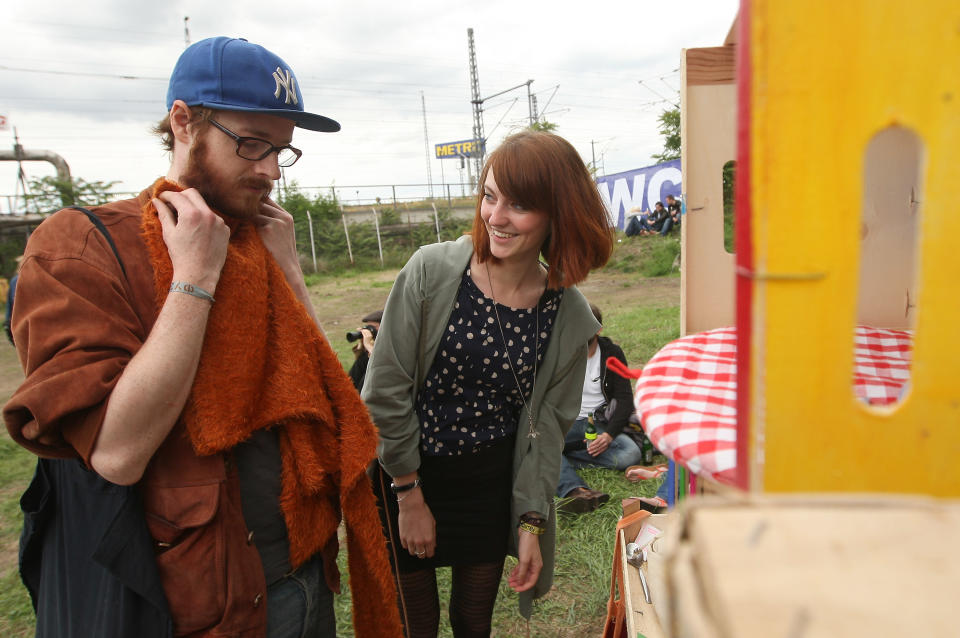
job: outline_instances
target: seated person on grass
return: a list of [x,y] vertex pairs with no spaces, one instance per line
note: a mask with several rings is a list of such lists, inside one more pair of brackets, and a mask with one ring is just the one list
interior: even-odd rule
[[626,237],[632,237],[640,234],[643,228],[646,217],[649,213],[642,211],[641,207],[633,207],[628,214],[624,230]]
[[[598,332],[590,341],[579,416],[566,436],[557,493],[562,500],[557,509],[572,513],[582,513],[594,510],[610,499],[607,494],[590,489],[574,469],[581,467],[596,466],[623,471],[630,466],[639,463],[642,455],[639,446],[628,436],[622,432],[633,410],[631,385],[627,379],[608,370],[605,363],[611,355],[627,365],[621,348]],[[594,415],[598,437],[588,442],[584,437],[590,415]],[[602,325],[602,312],[593,303],[590,310]]]
[[674,223],[670,214],[664,206],[663,203],[658,201],[655,205],[654,211],[650,213],[647,220],[642,224],[643,229],[640,233],[646,235],[659,234],[666,237]]
[[670,217],[671,228],[679,228],[681,221],[681,203],[672,195],[667,195],[666,198],[667,205],[666,207]]

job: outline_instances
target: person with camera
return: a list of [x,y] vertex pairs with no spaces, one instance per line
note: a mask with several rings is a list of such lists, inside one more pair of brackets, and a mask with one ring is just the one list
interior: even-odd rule
[[[558,510],[570,513],[583,513],[592,511],[609,500],[609,495],[591,489],[576,472],[577,467],[598,466],[622,471],[640,462],[642,455],[641,449],[630,437],[622,433],[632,412],[632,393],[630,382],[625,378],[608,370],[605,363],[611,355],[627,365],[623,350],[609,338],[601,336],[599,330],[590,340],[579,415],[566,435],[557,490],[557,495],[563,499],[558,505]],[[585,435],[590,415],[594,417],[597,434],[594,440],[586,440]],[[591,303],[590,308],[598,322],[602,323],[602,314],[598,307]]]
[[375,341],[382,317],[383,311],[378,310],[368,314],[361,319],[364,325],[356,330],[345,333],[348,342],[353,342],[353,350],[355,357],[355,361],[348,374],[358,392],[362,389],[370,356],[372,355]]

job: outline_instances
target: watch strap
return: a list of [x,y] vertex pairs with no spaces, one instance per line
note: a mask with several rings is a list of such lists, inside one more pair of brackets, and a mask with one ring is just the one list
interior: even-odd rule
[[394,482],[391,482],[390,487],[392,492],[395,494],[406,492],[422,485],[420,478],[416,478],[413,482],[405,484],[399,485]]

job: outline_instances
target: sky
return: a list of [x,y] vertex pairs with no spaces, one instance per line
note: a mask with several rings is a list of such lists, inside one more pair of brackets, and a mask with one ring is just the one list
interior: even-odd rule
[[[67,160],[73,176],[89,181],[117,181],[114,191],[138,192],[168,170],[169,158],[148,129],[164,116],[167,78],[186,43],[185,23],[191,42],[222,35],[247,38],[284,58],[298,78],[307,110],[331,117],[343,125],[339,133],[318,133],[297,128],[292,143],[305,153],[296,165],[285,170],[285,179],[307,189],[334,189],[343,203],[366,203],[378,195],[406,199],[427,196],[431,180],[438,195],[442,184],[468,180],[457,159],[436,160],[433,145],[473,138],[467,28],[473,29],[480,92],[482,99],[532,80],[531,88],[543,117],[604,175],[650,166],[663,145],[656,118],[679,101],[680,55],[683,48],[721,45],[736,15],[739,0],[617,0],[537,2],[525,0],[489,0],[485,2],[336,0],[275,2],[174,0],[159,3],[137,0],[48,1],[7,3],[0,26],[0,113],[8,122],[7,130],[0,130],[0,149],[12,150],[15,130],[24,149],[52,151]],[[483,119],[488,151],[513,130],[529,124],[526,86],[484,101]],[[0,161],[0,213],[8,211],[17,188],[17,163]],[[33,161],[22,164],[28,180],[56,174],[52,164]]]

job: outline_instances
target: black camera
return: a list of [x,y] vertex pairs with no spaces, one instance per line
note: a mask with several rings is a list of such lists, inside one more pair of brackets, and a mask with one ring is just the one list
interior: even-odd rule
[[[350,331],[346,333],[346,340],[349,342],[353,342],[362,339],[363,336],[359,329],[355,331]],[[375,341],[377,334],[377,329],[374,325],[367,324],[361,329],[367,329],[372,333],[372,337]]]

